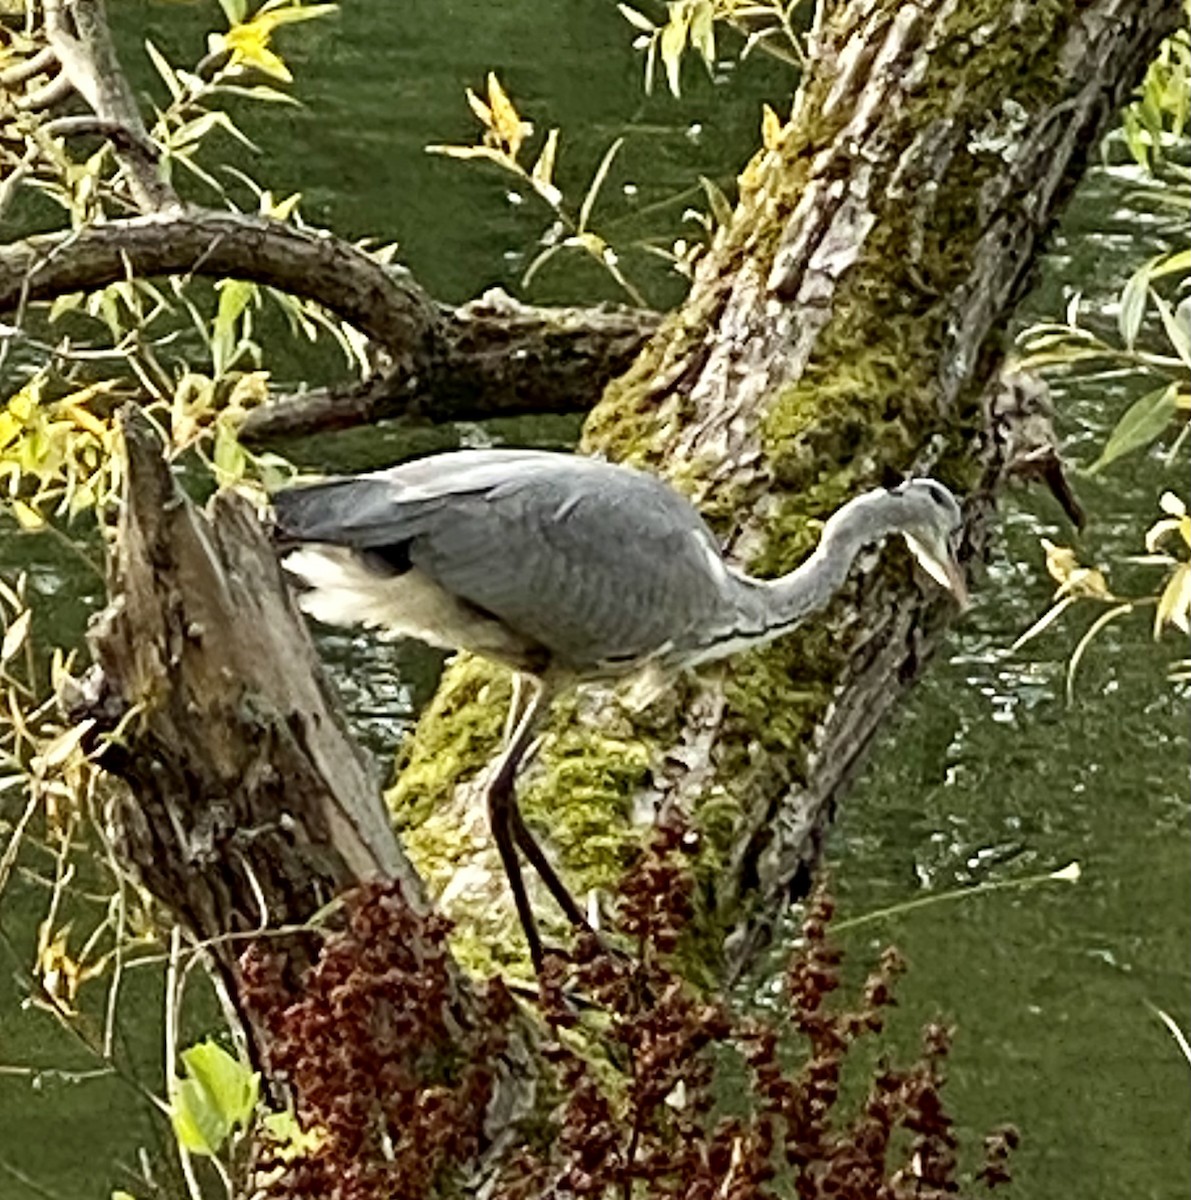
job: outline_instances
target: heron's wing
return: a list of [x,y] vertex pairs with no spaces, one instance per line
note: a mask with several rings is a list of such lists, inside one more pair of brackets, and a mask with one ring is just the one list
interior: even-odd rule
[[516,450],[474,450],[434,455],[385,470],[356,476],[335,477],[322,482],[283,489],[272,496],[277,536],[286,541],[320,541],[368,550],[410,540],[438,513],[452,509],[464,496],[481,496],[502,484],[540,471],[559,470],[563,463],[582,461],[555,452]]
[[713,539],[693,507],[654,477],[593,463],[594,469],[533,472],[507,480],[483,492],[460,496],[410,543],[410,560],[452,593],[485,610],[577,669],[654,654],[710,618],[719,600],[716,575],[725,571]]
[[720,578],[725,572],[712,536],[692,506],[653,476],[592,460],[545,452],[492,450],[436,456],[374,474],[281,492],[275,498],[279,536],[287,539],[330,542],[378,552],[415,565],[453,595],[482,610],[576,668],[651,654],[714,619],[721,597]]

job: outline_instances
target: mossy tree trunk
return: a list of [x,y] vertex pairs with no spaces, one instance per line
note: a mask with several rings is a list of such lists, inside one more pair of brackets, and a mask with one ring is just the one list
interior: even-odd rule
[[[582,449],[660,470],[697,500],[738,562],[763,575],[792,569],[815,542],[820,521],[849,496],[897,475],[931,472],[964,497],[969,558],[979,561],[994,496],[1014,464],[1014,441],[1037,413],[1001,379],[1007,325],[1050,225],[1114,115],[1179,17],[1172,0],[858,0],[827,6],[790,119],[744,169],[732,222],[718,231],[685,305],[668,319],[627,373],[611,384],[587,423]],[[835,804],[877,730],[936,648],[954,614],[950,601],[915,579],[908,556],[892,547],[862,563],[826,617],[776,644],[686,681],[641,717],[605,696],[578,696],[560,707],[521,791],[527,812],[579,888],[601,887],[615,877],[644,816],[674,804],[705,834],[710,965],[736,971],[747,963],[790,895],[804,888]],[[452,665],[409,746],[391,800],[415,860],[499,956],[517,954],[510,917],[491,903],[500,881],[476,824],[472,781],[495,745],[507,692],[499,670],[466,658]]]

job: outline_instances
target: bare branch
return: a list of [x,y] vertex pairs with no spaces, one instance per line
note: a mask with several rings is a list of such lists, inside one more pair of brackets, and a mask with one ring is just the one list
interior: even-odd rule
[[62,74],[106,127],[122,127],[125,135],[112,141],[128,173],[134,199],[140,209],[151,211],[180,204],[176,192],[157,173],[159,154],[144,125],[135,97],[119,63],[109,32],[102,0],[45,0],[45,25],[51,48],[62,67]]
[[216,278],[233,277],[271,285],[301,297],[317,301],[414,366],[425,350],[425,341],[439,321],[439,312],[422,290],[400,271],[385,267],[348,243],[323,232],[302,229],[263,217],[210,210],[176,210],[32,237],[0,248],[0,313],[12,310],[25,292],[29,302],[43,301],[76,291],[92,290],[125,278],[129,270],[141,276],[196,274]]
[[397,369],[353,386],[320,390],[283,398],[252,412],[241,429],[241,439],[250,444],[400,418],[445,422],[542,413],[582,413],[594,406],[608,382],[624,371],[659,324],[657,313],[627,308],[541,308],[521,304],[497,289],[458,309],[443,309],[420,375]]
[[52,48],[46,47],[24,60],[0,72],[0,87],[7,89],[14,88],[42,73],[52,73],[57,65],[57,58]]
[[251,215],[188,208],[34,237],[0,248],[0,314],[21,302],[46,301],[71,292],[92,290],[126,278],[129,269],[141,276],[192,274],[215,278],[234,277],[265,284],[318,303],[371,338],[389,356],[390,368],[380,380],[284,399],[251,415],[244,436],[256,442],[400,416],[439,421],[541,412],[582,412],[594,405],[607,381],[624,369],[657,326],[657,314],[624,308],[550,309],[523,305],[497,290],[456,310],[438,306],[403,269],[384,266],[349,243],[330,235]]

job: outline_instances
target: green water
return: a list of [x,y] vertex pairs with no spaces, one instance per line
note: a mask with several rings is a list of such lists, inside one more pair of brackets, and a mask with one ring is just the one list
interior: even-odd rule
[[[1060,627],[1017,655],[1007,649],[1048,603],[1037,538],[1073,539],[1050,499],[1030,491],[1009,499],[975,607],[955,629],[926,680],[881,739],[865,777],[843,803],[829,853],[843,918],[968,885],[1017,879],[1079,860],[1082,879],[929,906],[842,934],[846,948],[860,958],[892,938],[912,962],[893,1032],[907,1046],[921,1022],[940,1013],[958,1027],[948,1097],[962,1131],[975,1141],[989,1125],[1011,1119],[1023,1131],[1013,1194],[1026,1200],[1178,1197],[1190,1188],[1188,1069],[1149,1004],[1191,1027],[1187,697],[1164,679],[1173,649],[1154,646],[1145,620],[1113,626],[1086,656],[1072,707],[1063,699],[1066,658],[1091,614]],[[612,139],[628,139],[596,210],[596,228],[626,246],[639,237],[677,237],[684,207],[700,201],[697,174],[729,180],[755,142],[761,99],[779,100],[785,86],[780,68],[758,60],[712,84],[692,68],[687,99],[643,98],[627,29],[610,2],[358,4],[285,40],[308,110],[253,110],[250,128],[263,150],[250,166],[279,194],[301,189],[307,218],[348,235],[397,239],[417,276],[442,299],[461,300],[495,284],[514,288],[548,219],[496,173],[424,154],[427,142],[470,141],[476,132],[461,95],[494,65],[526,116],[563,127],[559,182],[576,197]],[[168,1131],[126,1083],[0,1074],[0,1190],[0,1198],[106,1197],[144,1144],[152,1158]],[[1061,310],[1064,286],[1106,306],[1127,274],[1161,242],[1129,204],[1127,179],[1099,171],[1079,192],[1029,309],[1039,316]],[[340,635],[324,642],[359,733],[384,755],[432,688],[439,659],[415,647]],[[0,1064],[92,1065],[41,1011],[16,1012],[15,969],[29,958],[43,897],[29,882],[8,895],[1,919],[15,958],[0,945]],[[1078,483],[1094,521],[1081,546],[1095,559],[1134,553],[1162,490],[1176,482],[1153,457],[1138,457],[1096,483]],[[101,594],[98,580],[39,540],[0,535],[0,571],[23,565],[45,607],[44,633],[72,641]],[[378,464],[429,445],[482,436],[562,445],[575,426],[546,421],[496,429],[359,435],[294,448],[302,462],[341,469]],[[1088,461],[1137,386],[1129,379],[1107,378],[1056,393],[1061,432],[1073,457]],[[194,59],[210,7],[125,3],[113,6],[130,57],[146,31],[176,60]],[[133,1070],[158,1088],[160,978],[148,972],[128,983],[122,1031]],[[546,268],[530,297],[544,302],[619,296],[599,271],[581,264]],[[682,290],[653,259],[629,247],[623,264],[656,304],[672,302]]]

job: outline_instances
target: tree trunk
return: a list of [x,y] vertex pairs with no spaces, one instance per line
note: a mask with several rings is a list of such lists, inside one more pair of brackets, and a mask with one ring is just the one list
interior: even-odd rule
[[[718,231],[685,305],[669,318],[626,375],[613,383],[587,422],[583,449],[660,470],[696,500],[739,563],[762,575],[789,571],[814,544],[820,521],[851,495],[898,475],[933,473],[964,497],[968,554],[980,558],[992,499],[1008,471],[1023,417],[1022,392],[998,384],[1007,325],[1050,225],[1114,115],[1179,17],[1170,0],[1051,0],[1029,4],[940,0],[858,0],[828,5],[791,118],[744,170],[733,220]],[[535,764],[522,781],[523,805],[573,880],[598,888],[613,879],[643,815],[676,805],[704,832],[709,963],[735,973],[747,965],[790,896],[804,889],[835,805],[877,730],[938,646],[954,614],[949,601],[915,582],[908,555],[892,547],[863,561],[830,613],[780,642],[700,674],[642,719],[606,696],[586,697],[561,705]],[[471,841],[465,837],[468,783],[491,752],[500,724],[498,670],[468,659],[453,664],[413,738],[391,800],[416,860],[490,940],[497,931],[483,887],[470,905],[460,879],[477,879]]]
[[[584,448],[655,467],[696,498],[738,561],[763,574],[790,569],[815,541],[818,522],[849,496],[894,474],[930,471],[965,496],[970,557],[979,558],[992,501],[1036,415],[1025,384],[1000,385],[1001,339],[1045,231],[1116,109],[1179,14],[1169,0],[1051,0],[1030,4],[944,0],[857,0],[829,7],[790,120],[745,170],[734,220],[718,233],[690,294],[589,418]],[[127,854],[153,892],[207,939],[234,984],[234,933],[307,920],[326,898],[373,873],[400,879],[410,908],[423,908],[421,885],[382,818],[367,764],[346,734],[254,516],[240,498],[219,496],[205,518],[181,498],[147,432],[130,430],[128,491],[110,584],[113,602],[92,642],[101,674],[89,702],[100,724],[119,728],[104,764],[132,784],[134,803],[121,802]],[[685,810],[703,831],[709,966],[745,967],[784,903],[813,866],[832,808],[879,725],[938,644],[952,614],[947,601],[915,584],[908,556],[893,548],[865,560],[827,618],[773,646],[687,680],[641,716],[601,692],[564,698],[521,794],[569,877],[593,887],[613,882],[645,816],[669,805]],[[472,960],[516,958],[515,921],[470,787],[500,738],[508,678],[495,668],[463,659],[452,666],[409,746],[392,798],[415,866],[450,897]],[[506,1115],[532,1104],[533,1066],[520,1059],[518,1088]],[[458,1011],[469,1020],[468,982],[456,971]]]
[[427,1028],[440,1029],[461,1055],[488,1044],[486,1103],[474,1119],[486,1132],[480,1150],[491,1150],[534,1105],[536,1068],[528,1025],[505,1014],[495,1034],[490,1018],[494,1005],[442,951],[420,881],[393,835],[367,753],[352,739],[256,513],[242,495],[218,493],[204,515],[180,491],[151,424],[131,405],[122,414],[126,467],[120,519],[109,567],[110,603],[88,635],[95,663],[74,703],[77,717],[90,717],[100,766],[129,785],[111,790],[108,816],[119,837],[122,861],[210,956],[238,1013],[253,1060],[274,1083],[275,1030],[285,1013],[261,1010],[240,955],[250,947],[267,955],[293,998],[302,995],[302,977],[318,957],[326,930],[311,929],[311,919],[349,888],[372,881],[387,881],[400,911],[404,960],[441,962],[442,989],[426,991],[419,1014]]

